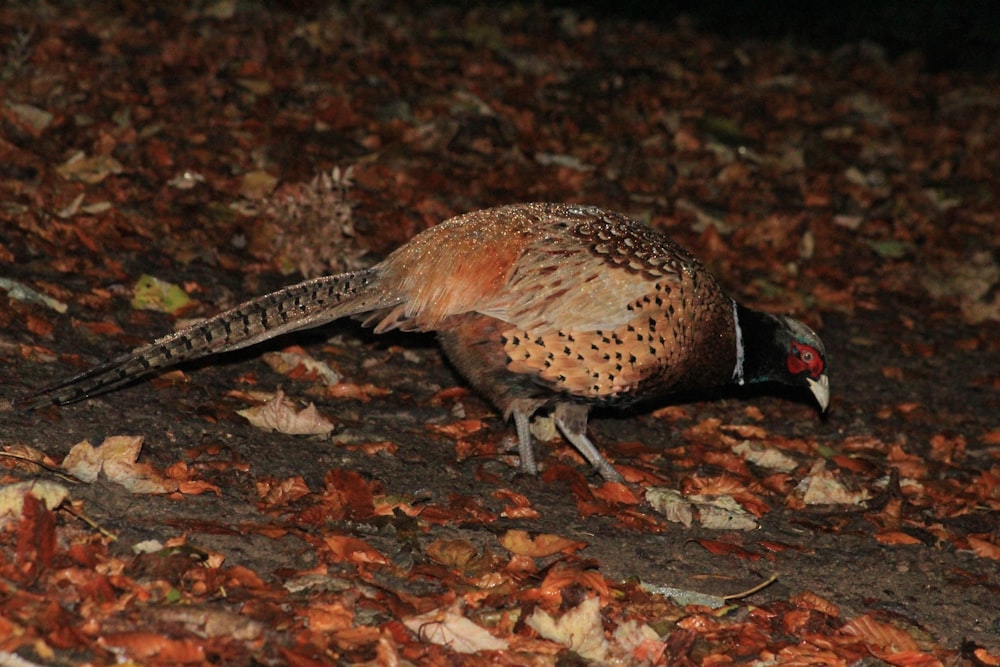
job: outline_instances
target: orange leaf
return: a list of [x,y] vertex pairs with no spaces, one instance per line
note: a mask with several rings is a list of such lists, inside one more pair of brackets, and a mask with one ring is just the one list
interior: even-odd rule
[[633,491],[626,485],[616,482],[607,482],[596,488],[593,492],[596,497],[607,502],[629,505],[637,505],[640,501]]
[[911,635],[896,626],[878,621],[866,614],[854,618],[842,627],[841,631],[857,637],[871,646],[883,649],[889,649],[894,653],[914,651],[919,651],[919,647]]
[[484,428],[485,424],[481,420],[475,419],[465,419],[442,425],[428,425],[428,429],[436,433],[452,437],[457,439],[478,431]]
[[221,495],[221,489],[216,485],[203,480],[186,480],[178,482],[178,491],[183,494],[190,495],[198,495],[207,492],[212,492],[217,495]]
[[56,551],[57,546],[54,513],[46,507],[44,503],[31,493],[26,493],[23,498],[23,508],[17,530],[16,562],[18,566],[15,570],[25,583],[31,583],[45,567],[49,565]]
[[54,328],[54,323],[48,320],[45,320],[36,316],[29,314],[26,320],[28,330],[37,336],[44,337],[50,335]]
[[982,665],[990,667],[1000,667],[1000,654],[989,653],[985,648],[976,648],[973,652],[973,654],[979,662]]
[[838,607],[824,598],[814,593],[806,591],[791,598],[791,602],[797,606],[802,608],[815,610],[834,618],[839,615],[839,611]]
[[258,494],[267,505],[278,506],[301,498],[311,493],[302,477],[298,476],[279,480],[259,480],[256,485]]
[[1000,545],[995,544],[984,538],[973,535],[969,535],[967,539],[972,550],[979,556],[985,558],[990,558],[996,560],[1000,560]]
[[320,632],[328,632],[342,630],[352,627],[354,616],[352,611],[339,603],[326,604],[319,602],[310,602],[307,614],[310,629]]
[[733,555],[740,558],[756,561],[760,559],[760,555],[749,551],[742,546],[720,541],[705,539],[697,539],[693,541],[702,546],[707,550],[714,555]]
[[898,545],[906,545],[921,544],[920,540],[902,531],[886,531],[874,535],[875,540],[883,544]]
[[383,565],[388,565],[390,561],[380,553],[363,540],[349,536],[335,535],[327,535],[322,542],[328,547],[330,551],[338,560],[359,563],[371,563]]
[[432,560],[445,566],[463,568],[479,555],[476,549],[469,541],[458,539],[448,540],[438,539],[426,547],[426,553]]
[[332,398],[346,398],[367,401],[374,397],[384,396],[392,393],[389,389],[378,387],[369,383],[364,384],[338,383],[327,388],[326,395]]
[[543,534],[531,539],[526,531],[518,530],[508,530],[500,539],[501,545],[512,553],[534,557],[544,557],[559,553],[571,553],[587,546],[586,542],[580,542],[552,534]]

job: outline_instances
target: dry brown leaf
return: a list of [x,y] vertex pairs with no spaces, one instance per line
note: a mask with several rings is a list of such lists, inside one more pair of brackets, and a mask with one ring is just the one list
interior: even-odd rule
[[916,640],[909,634],[896,626],[878,621],[866,614],[852,619],[839,629],[843,632],[855,636],[870,645],[896,653],[920,650]]
[[293,347],[281,351],[264,353],[261,358],[276,372],[294,379],[311,380],[321,380],[325,385],[330,386],[336,385],[341,382],[342,376],[327,364],[317,360],[300,347]]
[[570,553],[585,548],[587,543],[573,540],[552,534],[541,534],[531,539],[526,531],[518,530],[510,530],[500,537],[500,542],[503,547],[513,553],[533,557],[544,557],[559,553]]
[[295,435],[318,435],[328,433],[334,429],[334,424],[320,414],[312,402],[301,411],[297,411],[291,401],[286,400],[283,392],[279,390],[275,394],[272,399],[263,405],[236,411],[245,418],[255,427]]
[[82,152],[78,152],[56,168],[56,172],[66,180],[74,179],[91,185],[99,183],[111,175],[122,173],[123,167],[120,162],[108,155],[100,155],[88,157]]
[[969,535],[967,539],[972,550],[976,554],[981,557],[996,560],[1000,560],[1000,545],[994,543],[983,537],[973,535]]
[[902,531],[884,531],[874,535],[874,539],[880,543],[892,545],[910,545],[921,544],[920,540]]
[[693,506],[682,494],[672,489],[661,487],[654,487],[647,490],[645,498],[654,510],[664,515],[668,521],[679,523],[686,527],[690,527],[693,522]]
[[121,485],[135,493],[168,493],[177,490],[177,482],[166,478],[151,466],[137,461],[143,441],[143,436],[120,436],[109,436],[97,448],[85,440],[74,446],[63,460],[62,467],[67,473],[87,483],[93,483],[102,472],[109,480]]
[[713,497],[697,495],[687,498],[697,508],[699,521],[704,528],[722,530],[754,530],[758,529],[758,523],[754,516],[744,508],[731,496],[715,496]]
[[835,476],[834,472],[826,469],[824,461],[820,460],[813,467],[808,475],[796,486],[796,491],[801,494],[802,500],[806,505],[830,504],[837,505],[857,505],[869,499],[871,495],[864,489],[852,492]]
[[733,452],[741,456],[750,462],[760,467],[781,472],[792,472],[798,465],[795,459],[788,456],[776,448],[762,446],[747,441],[743,441],[732,448]]
[[426,552],[429,557],[436,562],[451,567],[464,568],[474,559],[478,556],[478,550],[468,541],[459,539],[447,540],[439,539],[427,546]]
[[802,608],[815,610],[834,618],[839,617],[839,608],[834,604],[822,597],[809,591],[805,591],[792,597],[790,601],[797,606]]

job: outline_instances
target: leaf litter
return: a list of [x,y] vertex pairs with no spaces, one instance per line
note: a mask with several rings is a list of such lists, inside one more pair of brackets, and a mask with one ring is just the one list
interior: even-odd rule
[[[358,268],[426,226],[463,210],[516,200],[584,201],[623,210],[670,231],[702,257],[739,297],[770,309],[804,314],[834,342],[836,401],[825,423],[804,406],[761,397],[666,406],[649,415],[594,420],[595,437],[630,483],[597,485],[544,419],[532,427],[545,446],[541,481],[518,479],[503,453],[506,430],[487,404],[464,392],[427,343],[379,342],[345,325],[334,345],[267,352],[266,365],[192,369],[186,381],[130,387],[87,404],[1,420],[0,653],[4,660],[239,664],[414,663],[550,664],[573,655],[618,664],[777,663],[997,664],[999,628],[988,618],[997,589],[1000,454],[996,447],[997,208],[991,180],[1000,167],[993,75],[926,74],[913,59],[893,62],[865,48],[825,54],[783,44],[729,42],[681,22],[661,25],[520,8],[499,11],[350,5],[298,13],[222,1],[200,8],[120,16],[92,6],[35,16],[16,6],[0,8],[0,25],[17,38],[5,63],[0,178],[4,301],[0,305],[2,372],[12,392],[91,364],[131,336],[152,337],[175,315],[201,316],[302,275]],[[726,596],[776,576],[778,582],[737,600]]]

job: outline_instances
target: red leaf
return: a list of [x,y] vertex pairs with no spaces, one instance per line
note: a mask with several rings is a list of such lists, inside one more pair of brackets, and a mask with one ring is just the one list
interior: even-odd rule
[[55,518],[53,512],[45,507],[44,503],[28,492],[24,497],[23,508],[17,531],[17,539],[16,562],[22,583],[32,583],[43,570],[49,565],[56,550]]

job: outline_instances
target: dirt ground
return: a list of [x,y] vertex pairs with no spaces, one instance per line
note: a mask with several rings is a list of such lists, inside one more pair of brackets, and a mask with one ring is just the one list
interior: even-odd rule
[[[718,595],[743,592],[775,576],[771,585],[741,601],[737,615],[779,609],[807,591],[835,605],[839,620],[811,628],[818,635],[864,613],[904,630],[922,651],[950,664],[984,664],[972,648],[1000,653],[1000,228],[994,178],[1000,167],[999,86],[995,74],[921,73],[918,62],[844,49],[831,56],[782,43],[729,44],[682,24],[656,25],[525,10],[506,10],[497,27],[482,13],[437,7],[417,16],[402,5],[364,3],[302,14],[272,8],[225,10],[227,3],[184,12],[132,8],[121,18],[100,11],[50,8],[27,27],[27,14],[0,9],[0,28],[26,36],[21,71],[7,60],[1,85],[7,99],[53,113],[48,125],[15,112],[7,101],[0,128],[0,275],[69,304],[65,312],[0,292],[0,374],[4,399],[73,373],[173,329],[176,316],[132,308],[130,290],[144,272],[185,288],[196,301],[181,317],[202,317],[333,263],[333,271],[368,262],[430,223],[470,209],[514,200],[579,200],[625,211],[670,230],[707,263],[739,300],[797,314],[816,327],[827,346],[833,403],[821,416],[807,396],[769,387],[695,397],[622,414],[598,411],[590,422],[593,440],[619,464],[655,472],[668,487],[684,489],[703,478],[737,476],[766,506],[755,531],[725,531],[668,522],[645,502],[623,514],[581,511],[579,490],[569,473],[531,478],[516,472],[511,427],[462,383],[428,335],[377,336],[349,321],[184,367],[69,407],[0,414],[0,444],[32,447],[58,462],[79,441],[142,435],[142,461],[162,471],[182,459],[218,488],[217,494],[136,494],[107,479],[68,484],[76,508],[118,539],[106,547],[137,582],[162,579],[186,591],[184,577],[134,556],[134,545],[182,538],[258,575],[272,590],[323,565],[351,585],[355,566],[331,561],[314,547],[326,532],[360,538],[391,562],[364,580],[403,599],[444,597],[445,580],[416,576],[438,540],[465,540],[481,553],[503,553],[499,538],[510,529],[550,533],[587,544],[577,555],[609,582],[638,582]],[[386,496],[441,509],[442,521],[419,520],[400,512],[298,523],[263,503],[260,484],[300,476],[314,494],[332,469],[356,473]],[[265,432],[239,416],[251,391],[282,390],[300,405],[312,400],[335,427],[319,437]],[[343,384],[378,389],[358,398],[335,399],[308,379],[277,373],[261,361],[262,353],[297,345],[340,372]],[[717,424],[754,427],[752,439],[788,452],[799,462],[779,491],[762,469],[742,463],[737,474]],[[21,617],[5,604],[19,591],[45,597],[45,580],[0,582],[1,614],[23,632],[45,637],[59,665],[113,654],[81,640],[54,641],[54,626]],[[854,504],[800,504],[793,489],[803,478],[823,468],[869,499]],[[355,164],[352,183],[318,203],[282,186]],[[714,634],[701,651],[687,647],[658,659],[666,664],[699,664],[709,654],[766,659]],[[539,444],[540,461],[552,471],[570,470],[596,488],[600,483],[560,440]],[[318,257],[325,212],[346,200],[353,229]],[[116,159],[100,181],[59,172],[77,150]],[[305,199],[305,211],[290,231],[273,222],[290,215],[273,190]],[[521,493],[537,513],[531,519],[502,517],[508,498],[497,491]],[[796,645],[799,630],[775,628],[762,647]],[[4,563],[19,563],[17,530],[4,532]],[[480,419],[483,427],[465,437],[437,428]],[[191,190],[166,184],[185,171],[204,175]],[[313,254],[303,257],[281,234],[303,233]],[[84,606],[62,600],[62,614],[84,624]],[[81,521],[59,512],[60,526],[88,533]],[[221,595],[197,600],[208,608],[233,608]],[[44,650],[2,645],[44,663]],[[149,615],[151,631],[183,636]],[[9,466],[5,483],[33,476]]]

